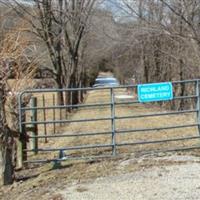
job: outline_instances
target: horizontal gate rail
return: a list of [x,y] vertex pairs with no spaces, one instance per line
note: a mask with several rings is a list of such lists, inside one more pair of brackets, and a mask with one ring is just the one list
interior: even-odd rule
[[[60,151],[75,150],[81,150],[88,149],[101,148],[105,148],[114,146],[111,144],[100,144],[102,145],[98,144],[100,145],[95,144],[97,145],[93,145],[77,146],[72,147],[58,148],[47,148],[41,149],[43,148],[38,148],[38,152],[41,151],[41,152],[56,151]],[[27,152],[31,152],[35,150],[33,149],[25,149],[24,151]]]
[[109,131],[111,132],[101,132],[91,133],[87,133],[71,134],[63,134],[57,135],[59,134],[53,135],[45,135],[31,136],[28,138],[58,138],[62,137],[60,138],[64,137],[62,138],[67,137],[81,137],[92,136],[105,135],[109,135],[113,132]]
[[[176,96],[171,100],[170,101],[180,100],[185,99],[189,99],[198,98],[198,96],[196,95],[192,95],[190,96],[181,96],[183,97],[179,96]],[[140,103],[137,99],[137,101],[133,101],[121,102],[116,102],[116,105],[120,105],[133,104],[140,104],[141,102]]]
[[54,106],[38,107],[24,107],[20,109],[23,110],[44,110],[44,109],[46,110],[51,109],[49,110],[53,109],[66,108],[80,108],[84,107],[82,108],[87,107],[100,107],[109,106],[112,104],[110,103],[100,103],[102,104],[98,103],[100,104],[84,104],[68,105],[62,105]]
[[136,142],[128,143],[119,143],[115,145],[117,146],[126,146],[141,145],[149,144],[164,143],[173,142],[187,140],[191,140],[200,139],[200,136],[195,136],[193,137],[176,138],[166,139],[161,140],[147,141]]
[[182,80],[176,81],[172,81],[173,84],[182,84],[191,83],[195,83],[199,81],[199,79],[194,79],[190,80]]
[[23,122],[21,123],[25,125],[36,124],[54,124],[59,123],[57,124],[62,123],[73,123],[82,122],[86,122],[101,121],[107,121],[112,119],[111,117],[107,117],[105,118],[87,119],[83,119],[77,120],[79,119],[75,120],[63,120],[47,121],[35,121],[27,122]]
[[153,128],[139,129],[135,129],[129,130],[131,129],[125,130],[116,130],[116,133],[127,133],[138,132],[142,132],[157,131],[164,130],[173,129],[186,128],[198,126],[200,124],[189,124],[187,125],[179,125],[175,126],[161,127]]
[[161,116],[176,115],[189,113],[193,113],[199,111],[196,109],[192,109],[194,110],[186,110],[180,111],[168,112],[160,113],[156,113],[141,115],[126,116],[122,116],[118,117],[116,115],[115,119],[127,119],[138,118],[153,117]]
[[[200,139],[200,136],[196,136],[192,137],[177,138],[167,139],[160,140],[148,141],[134,142],[130,143],[116,143],[116,146],[128,146],[137,145],[148,144],[161,143],[172,142],[185,140],[189,140]],[[112,147],[112,145],[110,144],[105,144],[107,145],[100,144],[102,145],[95,145],[77,146],[72,147],[56,148],[39,148],[38,151],[42,152],[55,151],[59,151],[76,150],[80,150],[96,148],[103,148]],[[30,152],[34,151],[34,149],[26,149],[23,151]]]
[[191,95],[189,96],[176,96],[173,98],[174,99],[170,101],[177,100],[188,99],[197,98],[199,96],[195,95]]

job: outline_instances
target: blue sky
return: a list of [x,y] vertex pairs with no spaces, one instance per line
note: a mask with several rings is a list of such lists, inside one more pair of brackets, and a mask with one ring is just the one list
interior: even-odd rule
[[[130,11],[123,3],[121,0],[105,0],[104,3],[103,7],[106,9],[110,10],[113,14],[114,18],[118,21],[118,20],[123,21],[132,20],[133,18],[133,16]],[[133,0],[130,0],[130,3],[133,3]],[[128,0],[127,2],[129,2]]]
[[126,16],[125,12],[122,12],[124,11],[120,8],[120,4],[122,7],[121,1],[119,0],[105,0],[103,6],[105,9],[109,10],[113,13],[114,17],[114,18],[118,19],[122,17],[125,17]]
[[118,5],[120,1],[118,0],[105,0],[104,3],[104,7],[112,11],[113,12],[119,11],[119,8],[117,7],[117,3]]

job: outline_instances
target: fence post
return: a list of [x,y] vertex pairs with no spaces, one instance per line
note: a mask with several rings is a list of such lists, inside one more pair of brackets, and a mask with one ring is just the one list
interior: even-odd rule
[[199,84],[199,80],[197,80],[196,83],[196,90],[197,102],[196,100],[197,104],[196,102],[197,117],[198,131],[200,136],[200,97]]
[[116,132],[115,128],[116,130],[115,121],[115,104],[114,89],[112,88],[110,89],[111,97],[111,120],[112,136],[112,155],[115,156],[116,154]]
[[[31,127],[31,135],[33,136],[32,141],[32,146],[31,146],[34,151],[35,154],[39,153],[38,152],[38,137],[37,139],[38,133],[38,129],[37,124],[33,123],[30,127]],[[31,111],[31,122],[36,122],[37,120],[37,99],[36,97],[32,97],[30,101],[30,107],[32,108]]]
[[[73,92],[74,91],[70,90],[70,106],[74,105],[73,104]],[[70,107],[69,112],[72,112],[72,107]]]
[[23,162],[27,160],[27,152],[23,151],[26,149],[27,149],[27,139],[26,135],[25,124],[22,123],[25,122],[25,110],[22,110],[23,106],[22,100],[21,98],[21,94],[19,97],[19,102],[18,100],[19,106],[19,130],[20,134],[17,144],[17,164],[18,168],[22,168],[24,166]]
[[[59,120],[61,121],[62,119],[62,108],[59,108]],[[61,128],[62,124],[62,123],[60,121],[59,125]]]
[[[53,132],[55,135],[56,131],[56,125],[57,124],[53,123]],[[55,122],[56,117],[55,116],[55,108],[53,108],[53,121]],[[53,94],[53,106],[56,106],[55,101],[55,94]]]
[[[46,107],[45,101],[45,97],[46,96],[42,95],[43,105],[43,116],[44,122],[46,122],[46,112],[45,105]],[[46,136],[47,134],[47,127],[46,123],[44,123],[44,135]],[[45,143],[47,143],[48,142],[46,137],[45,138]]]

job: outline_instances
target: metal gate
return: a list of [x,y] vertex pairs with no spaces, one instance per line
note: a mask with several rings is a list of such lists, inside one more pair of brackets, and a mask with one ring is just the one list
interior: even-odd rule
[[[19,114],[21,150],[21,158],[23,163],[56,162],[71,159],[85,159],[102,158],[127,154],[135,154],[141,152],[148,152],[171,151],[199,149],[200,106],[199,80],[188,80],[172,82],[174,90],[174,98],[170,101],[151,103],[139,103],[137,96],[137,85],[122,86],[118,87],[59,89],[39,89],[23,91],[19,96]],[[70,102],[66,105],[57,105],[56,100],[56,95],[62,92]],[[77,92],[84,97],[84,103],[73,104],[73,93]],[[29,103],[25,103],[24,99],[30,99]]]

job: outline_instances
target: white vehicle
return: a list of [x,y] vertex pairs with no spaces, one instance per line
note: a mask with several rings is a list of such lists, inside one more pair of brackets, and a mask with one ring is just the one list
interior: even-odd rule
[[117,79],[113,77],[98,77],[100,78],[96,78],[95,83],[93,86],[94,87],[115,87],[119,86],[119,83]]

